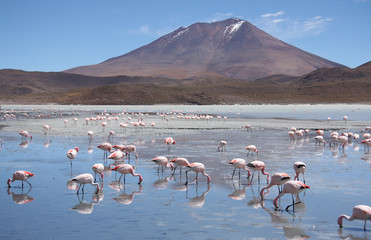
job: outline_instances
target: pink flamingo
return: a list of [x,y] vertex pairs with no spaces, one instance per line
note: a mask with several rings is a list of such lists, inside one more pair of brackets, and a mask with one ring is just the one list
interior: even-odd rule
[[92,141],[93,139],[94,134],[93,131],[90,130],[87,132],[89,141]]
[[157,172],[159,172],[160,165],[162,167],[162,171],[163,173],[163,169],[164,165],[166,167],[171,167],[172,172],[174,168],[174,165],[171,163],[169,163],[167,157],[163,156],[160,156],[156,157],[150,160],[153,162],[158,165],[158,168]]
[[136,151],[136,147],[133,145],[128,145],[124,147],[124,149],[127,153],[129,161],[130,159],[130,155],[132,151],[135,155],[137,160],[138,156],[138,153]]
[[355,205],[357,206],[353,207],[353,212],[351,216],[350,217],[344,214],[343,214],[338,218],[337,222],[342,229],[343,225],[343,218],[344,218],[349,221],[352,221],[356,219],[360,220],[364,220],[364,231],[366,231],[366,224],[367,220],[371,220],[371,207],[366,205]]
[[19,133],[22,137],[22,139],[25,139],[30,138],[32,141],[32,135],[31,135],[26,131],[20,131]]
[[103,143],[97,146],[97,148],[98,148],[104,151],[104,158],[107,157],[109,151],[111,154],[112,145],[110,143],[104,142],[106,143]]
[[296,140],[295,139],[295,132],[293,131],[289,131],[288,134],[291,138],[292,141]]
[[192,170],[192,171],[196,172],[196,176],[195,180],[198,185],[198,173],[200,172],[205,176],[207,177],[207,183],[210,183],[211,179],[209,175],[205,173],[205,168],[204,164],[198,162],[194,162],[187,166],[190,169],[186,171],[186,181],[185,185],[189,184],[188,183],[188,172]]
[[261,161],[256,160],[247,164],[248,167],[253,171],[251,181],[253,180],[254,175],[255,171],[258,171],[258,182],[260,183],[259,171],[261,171],[263,175],[267,175],[267,184],[269,181],[270,177],[269,173],[265,172],[265,163]]
[[181,167],[185,167],[190,165],[189,161],[185,158],[175,158],[170,161],[174,164],[176,164],[175,168],[174,169],[174,173],[176,169],[179,165],[180,167],[180,175],[181,173]]
[[220,145],[218,147],[218,152],[220,152],[220,148],[222,152],[226,151],[226,147],[227,143],[226,141],[220,141]]
[[115,161],[119,161],[125,157],[124,151],[123,153],[121,150],[117,150],[115,151],[108,156],[108,159],[111,159]]
[[231,180],[233,180],[234,175],[237,168],[239,169],[239,180],[240,178],[240,170],[243,169],[247,171],[248,173],[247,179],[248,178],[249,178],[251,174],[250,170],[246,167],[246,161],[244,159],[240,158],[234,158],[236,159],[232,159],[229,163],[230,164],[232,164],[234,168],[233,174],[232,175]]
[[4,140],[0,139],[0,145],[1,143],[0,150],[1,151],[3,147],[3,141]]
[[109,131],[108,140],[109,143],[113,138],[114,133],[115,135],[114,131]]
[[92,174],[87,173],[81,174],[75,177],[70,179],[69,182],[75,182],[80,184],[77,191],[77,195],[78,195],[82,185],[82,192],[84,195],[84,190],[85,184],[90,184],[94,186],[96,186],[96,193],[98,193],[100,189],[100,187],[98,183],[94,182],[94,178],[93,178]]
[[94,170],[95,175],[94,179],[96,182],[96,175],[97,173],[100,174],[101,180],[103,180],[104,176],[104,172],[103,174],[104,169],[104,165],[99,163],[96,163],[98,164],[94,164],[92,167],[93,172]]
[[[292,195],[293,204],[286,207],[286,209],[287,211],[290,206],[293,206],[293,210],[295,210],[294,207],[297,204],[302,203],[298,194],[304,190],[307,189],[311,188],[310,187],[299,181],[291,180],[285,183],[283,187],[283,191],[274,199],[273,203],[277,209],[278,207],[278,199],[282,197],[283,195],[287,193],[291,193]],[[294,200],[294,193],[296,196],[298,200],[299,198],[299,201],[295,203]]]
[[10,183],[15,181],[16,180],[22,181],[22,190],[23,188],[23,183],[24,181],[28,183],[32,189],[32,186],[28,180],[30,178],[36,175],[32,173],[27,171],[15,171],[13,174],[12,178],[9,178],[7,182],[8,186],[8,188],[11,188],[11,184]]
[[248,149],[247,156],[249,156],[250,151],[252,155],[253,151],[254,153],[255,151],[258,156],[258,152],[259,152],[256,146],[254,145],[250,145],[245,148],[247,151]]
[[171,150],[171,145],[175,145],[176,142],[175,141],[172,137],[167,137],[164,141],[165,145],[166,143],[168,147],[168,152],[172,151]]
[[[275,185],[277,185],[280,193],[281,191],[278,187],[284,184],[292,178],[287,174],[285,173],[274,173],[271,177],[271,182],[265,187],[261,190],[260,194],[262,201],[264,198],[264,196],[269,193],[269,187],[270,188]],[[264,193],[265,190],[268,190],[268,191],[265,195]]]
[[315,138],[314,136],[315,144],[316,146],[318,142],[319,145],[323,143],[324,146],[326,143],[326,142],[323,137],[324,136],[316,136]]
[[70,160],[71,166],[72,164],[72,159],[75,159],[77,155],[77,152],[80,150],[78,149],[80,148],[76,147],[73,149],[68,150],[67,155],[67,156]]
[[305,184],[304,172],[305,174],[306,170],[306,164],[303,162],[297,161],[299,162],[295,162],[293,166],[294,170],[296,174],[294,178],[294,180],[299,180],[299,174],[301,173],[303,176],[303,180]]
[[43,125],[43,131],[44,135],[47,135],[49,130],[51,130],[51,127],[48,125]]
[[116,167],[111,169],[112,171],[116,171],[122,174],[119,179],[119,183],[123,175],[124,177],[124,185],[125,183],[125,178],[126,174],[132,174],[133,176],[137,176],[139,177],[139,181],[138,184],[140,184],[143,180],[142,176],[140,174],[136,174],[132,165],[128,164],[121,164],[117,166]]

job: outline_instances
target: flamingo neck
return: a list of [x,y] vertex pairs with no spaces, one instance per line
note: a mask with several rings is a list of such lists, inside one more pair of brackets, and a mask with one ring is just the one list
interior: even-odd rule
[[343,218],[344,218],[349,221],[353,221],[355,218],[352,216],[350,217],[344,214],[342,215],[338,218],[337,222],[342,229],[343,222]]
[[264,175],[267,175],[267,181],[269,181],[270,177],[269,173],[265,172],[265,171],[264,167],[261,171]]
[[[266,196],[269,192],[269,188],[271,187],[271,184],[269,184],[269,185],[263,188],[260,193],[261,198],[263,201],[265,194]],[[267,193],[264,193],[265,190],[267,190]]]
[[10,187],[10,183],[15,181],[11,178],[9,178],[7,182],[8,186],[9,187]]
[[244,170],[246,170],[248,173],[248,179],[250,177],[251,173],[250,169],[246,166],[245,165]]

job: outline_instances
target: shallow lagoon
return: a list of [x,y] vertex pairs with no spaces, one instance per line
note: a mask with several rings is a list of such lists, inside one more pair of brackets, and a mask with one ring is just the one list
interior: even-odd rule
[[[329,140],[331,131],[335,129],[341,132],[350,131],[358,133],[371,123],[371,107],[367,105],[296,105],[274,106],[269,105],[253,106],[181,106],[175,105],[157,106],[2,106],[3,110],[15,110],[16,119],[2,120],[0,136],[4,141],[4,147],[0,153],[1,165],[0,170],[1,226],[0,238],[11,239],[31,238],[60,239],[77,237],[85,239],[98,238],[111,239],[128,236],[143,239],[286,239],[310,238],[315,239],[332,239],[336,238],[367,239],[371,237],[371,227],[369,223],[365,234],[362,221],[344,222],[344,229],[339,230],[336,220],[341,213],[350,215],[354,205],[361,204],[371,205],[370,182],[371,156],[360,143],[353,142],[347,146],[344,151],[334,148],[319,146],[314,144],[315,129],[325,129],[325,139]],[[244,172],[240,180],[230,180],[233,169],[227,161],[240,156],[250,161],[257,159],[266,162],[266,169],[269,173],[284,172],[294,176],[292,166],[295,161],[304,161],[307,165],[306,182],[311,188],[300,194],[303,203],[296,206],[295,212],[283,210],[291,203],[291,196],[285,195],[280,202],[280,209],[276,212],[272,202],[278,193],[276,188],[272,188],[265,201],[259,201],[259,190],[266,185],[265,177],[261,177],[259,185],[256,176],[250,186]],[[102,191],[95,195],[93,186],[86,186],[84,195],[77,196],[75,191],[67,188],[68,178],[85,172],[92,173],[91,166],[95,163],[104,163],[103,152],[95,147],[106,140],[110,130],[115,131],[113,144],[136,144],[139,157],[131,162],[144,179],[140,187],[137,183],[138,179],[127,175],[125,187],[119,189],[117,181],[120,175],[106,171]],[[209,186],[201,175],[199,184],[194,183],[184,186],[185,176],[177,171],[173,177],[169,169],[157,174],[157,167],[149,160],[160,155],[171,157],[185,157],[191,162],[198,161],[204,163],[212,179]],[[84,118],[105,111],[109,113],[130,112],[131,120],[111,120],[104,130],[97,122],[86,125]],[[8,193],[6,181],[14,171],[25,169],[37,175],[29,180],[34,187],[29,191],[28,184],[22,192],[17,182],[12,183],[12,187]],[[312,129],[310,135],[292,143],[286,133],[292,127]],[[186,120],[177,118],[169,112],[188,114],[209,114],[215,117],[210,120]],[[142,117],[147,125],[143,130],[130,126],[123,131],[119,126],[119,122],[132,121]],[[76,146],[81,148],[71,167],[66,155],[67,150]],[[259,155],[247,157],[244,149],[249,143],[259,147]],[[34,136],[31,142],[22,143],[21,138],[17,133],[21,130],[27,130]],[[177,141],[170,153],[162,141],[169,135]],[[217,152],[219,140],[227,140],[227,152]],[[95,131],[95,138],[90,145],[86,133],[89,129]],[[52,128],[47,137],[42,134],[43,124],[49,124]],[[168,112],[167,121],[159,116],[156,112]],[[133,116],[133,112],[142,112],[150,115]],[[32,116],[42,113],[46,116],[36,119]],[[27,119],[21,115],[25,112],[33,118]],[[248,124],[252,127],[247,131],[242,127]],[[155,129],[149,126],[151,122],[157,123]],[[348,121],[341,120],[344,115],[349,117]],[[73,117],[79,118],[75,125]],[[67,126],[62,122],[68,118]],[[190,178],[194,178],[194,173],[190,173]]]

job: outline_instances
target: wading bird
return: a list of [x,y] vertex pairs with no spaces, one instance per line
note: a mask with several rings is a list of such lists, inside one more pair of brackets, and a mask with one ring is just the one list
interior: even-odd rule
[[[290,206],[293,206],[293,210],[295,210],[294,206],[297,204],[302,203],[298,194],[304,190],[307,189],[311,188],[310,187],[299,181],[290,180],[284,184],[282,192],[274,199],[273,203],[277,209],[278,207],[278,199],[282,197],[284,194],[288,193],[292,194],[292,196],[293,204],[286,207],[286,209],[287,211]],[[294,194],[295,194],[298,201],[295,204],[294,198]]]
[[78,189],[77,191],[77,195],[78,195],[82,185],[82,192],[84,195],[84,190],[85,184],[90,184],[94,186],[96,186],[96,193],[98,193],[100,189],[100,188],[99,184],[94,182],[94,178],[93,178],[92,174],[87,173],[81,174],[75,177],[70,179],[69,181],[78,183],[79,184],[80,184]]
[[188,183],[188,172],[192,170],[192,171],[196,172],[196,176],[195,180],[197,184],[198,182],[198,174],[199,172],[205,176],[207,177],[207,182],[208,184],[211,180],[210,176],[209,175],[205,173],[205,168],[204,164],[198,162],[194,162],[187,166],[190,169],[186,171],[186,181],[185,185],[189,184]]
[[125,183],[125,178],[126,174],[132,174],[134,176],[138,176],[139,178],[139,180],[138,184],[140,184],[143,180],[142,176],[140,174],[136,174],[132,165],[128,164],[121,164],[117,166],[116,167],[111,169],[112,171],[116,171],[122,174],[119,179],[119,183],[123,175],[124,177],[124,185]]
[[32,173],[27,171],[16,171],[15,173],[14,171],[12,178],[9,178],[7,182],[8,186],[8,188],[11,188],[11,184],[10,183],[15,181],[17,180],[22,181],[22,190],[23,188],[23,183],[24,181],[28,183],[32,189],[32,186],[28,180],[30,178],[36,175]]
[[367,220],[371,220],[371,207],[366,205],[357,205],[353,208],[353,212],[351,216],[350,217],[344,214],[343,214],[338,218],[337,222],[342,229],[343,225],[343,218],[344,218],[349,221],[352,221],[356,219],[360,220],[364,220],[364,231],[366,231],[366,224]]
[[[281,191],[279,187],[280,186],[281,186],[291,179],[291,178],[288,174],[284,173],[274,173],[271,177],[271,182],[265,187],[261,190],[260,195],[262,200],[265,198],[263,197],[269,193],[269,188],[270,188],[275,185],[277,185],[280,193]],[[263,192],[266,190],[268,190],[268,192],[266,193]]]
[[244,159],[240,158],[234,158],[236,159],[232,159],[229,163],[229,164],[233,165],[234,169],[231,179],[232,181],[234,176],[234,175],[237,168],[239,169],[239,180],[240,178],[240,170],[243,169],[248,172],[248,174],[247,178],[249,178],[251,174],[250,170],[248,169],[246,165],[246,161]]

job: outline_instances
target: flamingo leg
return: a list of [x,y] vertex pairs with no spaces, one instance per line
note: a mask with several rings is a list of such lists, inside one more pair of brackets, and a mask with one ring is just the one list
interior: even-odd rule
[[239,179],[240,181],[240,176],[241,168],[239,168]]
[[365,220],[364,227],[364,231],[366,231],[366,224],[367,220]]
[[120,182],[122,177],[124,174],[121,174],[120,179],[119,177],[119,182]]
[[80,190],[82,184],[80,184],[77,191],[77,196],[79,194],[79,190]]
[[26,179],[25,181],[29,184],[30,188],[32,188],[32,186]]
[[236,170],[236,168],[235,168],[232,175],[231,179],[232,181]]
[[186,181],[185,185],[188,185],[188,172],[191,170],[187,170],[189,171],[186,171]]

